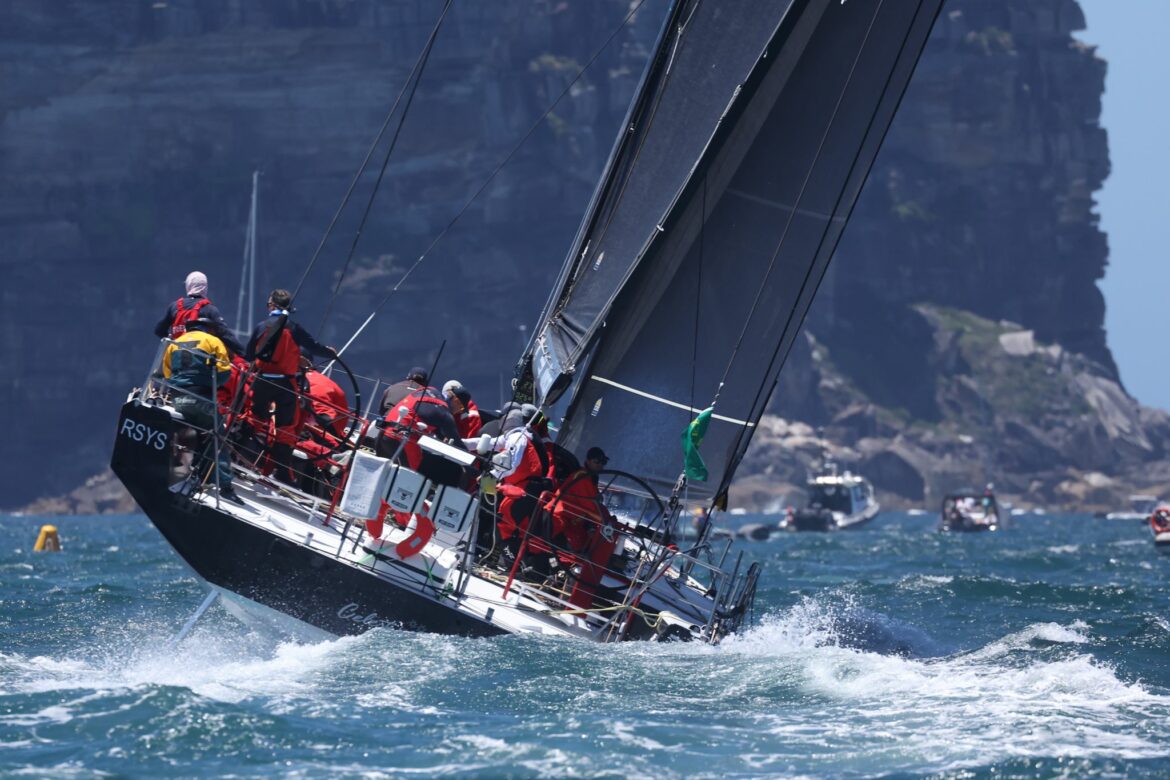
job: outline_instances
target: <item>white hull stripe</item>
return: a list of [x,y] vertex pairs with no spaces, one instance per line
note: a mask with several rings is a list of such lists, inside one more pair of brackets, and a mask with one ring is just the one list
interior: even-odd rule
[[[593,375],[591,379],[653,401],[697,414],[704,410],[699,409],[636,389],[599,376]],[[713,414],[711,418],[740,426],[754,427],[754,423],[717,414]]]

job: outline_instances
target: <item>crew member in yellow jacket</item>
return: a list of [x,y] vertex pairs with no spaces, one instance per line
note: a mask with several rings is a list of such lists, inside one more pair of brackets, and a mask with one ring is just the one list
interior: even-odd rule
[[[211,319],[197,318],[186,323],[187,330],[168,345],[163,354],[162,367],[163,376],[174,391],[173,406],[187,421],[207,432],[212,432],[216,420],[213,389],[223,385],[231,376],[231,365],[229,353],[223,341],[217,334],[220,325]],[[215,473],[220,496],[241,504],[231,485],[231,464],[226,443],[221,443]]]

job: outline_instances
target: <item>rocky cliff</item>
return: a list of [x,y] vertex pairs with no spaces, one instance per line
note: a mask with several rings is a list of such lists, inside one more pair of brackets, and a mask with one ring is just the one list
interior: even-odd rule
[[[225,0],[98,0],[46,5],[38,0],[17,0],[0,7],[0,136],[0,258],[4,274],[0,336],[7,369],[0,380],[5,476],[1,507],[76,486],[108,462],[114,410],[148,370],[155,346],[150,331],[194,267],[210,274],[212,296],[233,321],[253,169],[262,171],[258,236],[260,301],[276,286],[294,288],[431,32],[443,4],[426,0],[241,3]],[[351,354],[364,373],[398,378],[411,364],[428,363],[446,338],[444,361],[492,403],[542,305],[622,120],[667,3],[650,0],[637,8],[620,1],[510,0],[487,4],[458,2],[446,17],[345,280],[347,292],[324,327],[321,323],[388,146],[389,133],[298,298],[299,319],[326,341],[343,343],[392,285],[403,283]],[[482,193],[414,275],[402,282],[407,269],[482,186]],[[496,177],[488,178],[550,106],[553,111]]]
[[[1036,503],[1108,503],[1129,488],[1155,481],[1169,445],[1165,416],[1139,407],[1125,395],[1105,341],[1100,279],[1108,256],[1091,197],[1109,170],[1106,137],[1098,122],[1105,64],[1071,34],[1084,26],[1076,0],[950,0],[938,25],[806,325],[806,337],[785,368],[770,416],[741,473],[740,500],[763,505],[797,483],[822,443],[871,473],[889,501],[929,502],[954,481],[993,481]],[[0,383],[4,416],[5,507],[66,491],[101,469],[108,456],[116,405],[147,370],[153,347],[149,330],[193,267],[210,273],[213,296],[233,320],[251,172],[260,169],[260,287],[295,287],[435,21],[441,4],[424,0],[282,2],[82,0],[66,5],[14,0],[0,11],[0,112],[0,258],[5,276],[0,334],[8,369]],[[545,297],[605,160],[666,7],[665,0],[635,6],[624,0],[503,0],[489,4],[457,4],[444,25],[352,259],[353,237],[387,147],[380,147],[298,299],[299,318],[328,342],[342,343],[395,284],[400,287],[354,347],[352,362],[366,374],[395,378],[409,365],[429,362],[446,338],[442,361],[491,405]],[[562,91],[565,96],[500,172],[491,174]],[[470,200],[471,205],[432,251],[426,248]]]
[[[790,359],[772,403],[776,418],[755,443],[747,469],[759,473],[771,466],[775,479],[752,479],[741,484],[740,501],[758,504],[787,480],[797,485],[822,444],[876,480],[887,502],[935,504],[949,488],[994,482],[1017,503],[1099,509],[1117,505],[1136,486],[1170,494],[1166,413],[1144,409],[1126,395],[1104,338],[1104,300],[1097,286],[1108,260],[1106,236],[1099,230],[1092,197],[1109,172],[1107,137],[1098,120],[1106,64],[1072,34],[1085,26],[1082,12],[1074,0],[949,2],[936,29],[805,325],[807,342]],[[824,442],[810,432],[823,425]]]

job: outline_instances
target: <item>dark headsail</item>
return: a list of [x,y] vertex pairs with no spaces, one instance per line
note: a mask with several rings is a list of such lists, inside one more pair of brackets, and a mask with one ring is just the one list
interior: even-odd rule
[[566,410],[557,441],[574,450],[597,444],[618,457],[621,468],[645,475],[655,487],[668,492],[682,470],[681,432],[701,408],[716,406],[702,449],[710,479],[688,487],[690,499],[716,496],[726,488],[758,421],[944,0],[680,0],[645,85],[530,348],[537,397],[551,403],[569,386],[557,408]]

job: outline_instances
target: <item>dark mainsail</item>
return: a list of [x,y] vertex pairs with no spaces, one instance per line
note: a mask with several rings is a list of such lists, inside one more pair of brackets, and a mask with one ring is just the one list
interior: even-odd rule
[[687,487],[689,499],[709,499],[725,490],[754,430],[944,0],[679,0],[639,98],[529,349],[538,399],[564,411],[557,442],[575,451],[597,444],[613,455],[617,467],[645,476],[655,488],[668,493],[683,469],[681,433],[699,411],[714,404],[715,412],[701,449],[711,476]]

